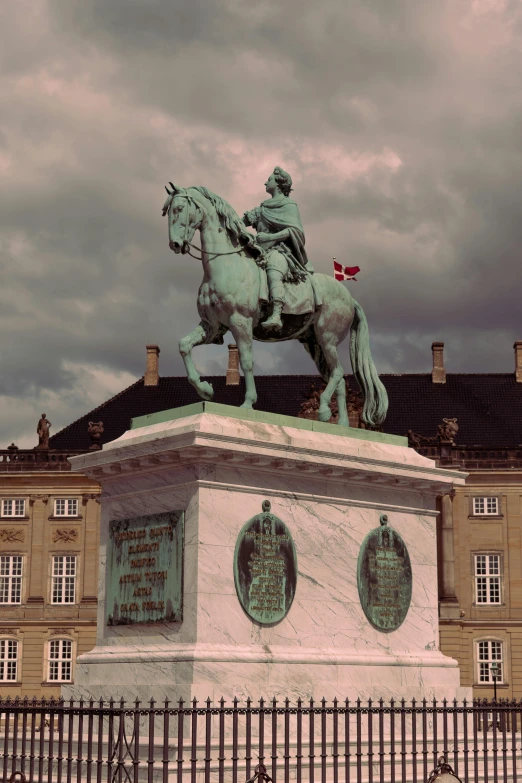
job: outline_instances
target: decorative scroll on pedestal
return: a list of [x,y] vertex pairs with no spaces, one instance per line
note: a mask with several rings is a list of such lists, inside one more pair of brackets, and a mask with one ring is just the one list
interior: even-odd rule
[[159,622],[180,622],[182,618],[182,579],[184,511],[174,511],[110,522],[106,576],[106,625],[123,625]]
[[289,530],[284,522],[270,512],[271,504],[266,500],[262,504],[263,512],[250,519],[243,527],[237,539],[234,557],[234,576],[236,589],[239,600],[246,614],[254,621],[263,626],[272,626],[284,619],[290,609],[295,594],[297,575],[297,561],[294,543]]
[[380,519],[381,526],[371,531],[366,537],[359,552],[357,576],[359,595],[363,610],[371,625],[379,631],[388,632],[396,630],[404,622],[411,602],[412,588],[412,572],[410,558],[406,545],[398,532],[388,526],[388,516],[383,514]]

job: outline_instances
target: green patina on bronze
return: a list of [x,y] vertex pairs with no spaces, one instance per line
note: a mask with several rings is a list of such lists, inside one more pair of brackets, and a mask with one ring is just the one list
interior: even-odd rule
[[404,622],[410,606],[412,591],[412,572],[410,558],[406,545],[399,533],[387,525],[388,519],[386,515],[382,515],[380,519],[381,526],[371,531],[366,537],[359,552],[357,572],[358,587],[361,604],[367,618],[373,627],[380,631],[389,632],[396,630]]
[[164,622],[182,622],[183,572],[183,547],[184,511],[173,511],[121,520],[114,520],[109,523],[109,537],[107,554],[106,609],[106,625],[122,625]]
[[[198,345],[223,343],[223,336],[230,330],[238,348],[239,358],[245,381],[245,397],[241,407],[249,409],[255,405],[257,397],[253,368],[252,340],[275,342],[290,340],[298,340],[310,355],[326,385],[321,397],[318,413],[319,421],[328,422],[332,414],[329,405],[335,392],[339,411],[338,425],[349,427],[344,372],[337,348],[349,334],[352,369],[364,398],[362,419],[369,427],[381,427],[388,408],[387,392],[379,378],[371,356],[368,326],[364,311],[342,284],[331,276],[315,272],[305,248],[305,234],[297,204],[290,196],[292,180],[288,173],[277,166],[264,184],[269,198],[240,217],[223,198],[202,186],[183,188],[170,183],[162,214],[168,218],[169,246],[177,254],[189,255],[203,263],[203,277],[197,301],[200,324],[180,341],[179,345],[190,383],[204,400],[211,400],[214,393],[212,385],[201,378],[194,364],[191,351]],[[194,243],[199,231],[199,244]]]
[[290,531],[282,520],[270,513],[271,503],[265,499],[263,503],[263,513],[256,515],[245,524],[239,534],[236,544],[234,558],[234,578],[238,598],[246,614],[255,622],[264,626],[272,626],[284,619],[290,609],[295,593],[297,577],[297,560],[295,547]]

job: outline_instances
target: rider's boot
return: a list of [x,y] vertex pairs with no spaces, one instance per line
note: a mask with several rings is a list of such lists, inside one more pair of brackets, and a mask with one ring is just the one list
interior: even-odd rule
[[271,330],[274,329],[281,329],[283,324],[282,323],[281,315],[284,306],[284,302],[276,299],[273,303],[273,307],[271,316],[265,321],[261,325],[263,329]]
[[285,295],[285,290],[283,282],[283,274],[279,269],[269,266],[267,269],[267,276],[272,304],[272,315],[261,324],[262,328],[269,330],[282,328],[282,323],[281,316],[284,305]]

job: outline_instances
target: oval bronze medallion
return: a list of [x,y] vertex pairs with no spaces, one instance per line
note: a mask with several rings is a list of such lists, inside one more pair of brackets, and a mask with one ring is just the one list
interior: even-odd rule
[[260,625],[269,626],[279,623],[289,611],[295,594],[297,575],[297,561],[294,543],[289,530],[284,522],[270,512],[270,502],[265,500],[263,504],[263,513],[256,515],[247,522],[240,531],[236,544],[234,558],[234,577],[237,594],[242,607],[248,616]]
[[373,627],[383,632],[395,631],[403,622],[408,612],[411,601],[412,589],[412,572],[410,558],[406,545],[399,533],[387,525],[387,515],[381,515],[381,527],[373,530],[367,535],[360,549],[358,560],[357,578],[360,601],[365,615]]

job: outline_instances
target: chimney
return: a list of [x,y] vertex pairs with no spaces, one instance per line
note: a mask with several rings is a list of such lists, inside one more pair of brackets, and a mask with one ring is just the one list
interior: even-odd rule
[[515,378],[517,382],[522,383],[522,341],[517,341],[514,343],[515,361]]
[[146,365],[146,371],[144,375],[144,386],[157,386],[159,381],[159,356],[160,350],[157,345],[147,345],[146,348],[147,352]]
[[435,383],[446,383],[446,371],[444,367],[444,358],[443,354],[444,346],[444,342],[435,342],[431,345],[433,357],[432,382]]
[[233,344],[229,344],[228,347],[229,354],[228,355],[228,366],[226,374],[226,385],[239,385],[240,381],[239,366],[239,357],[237,345]]

